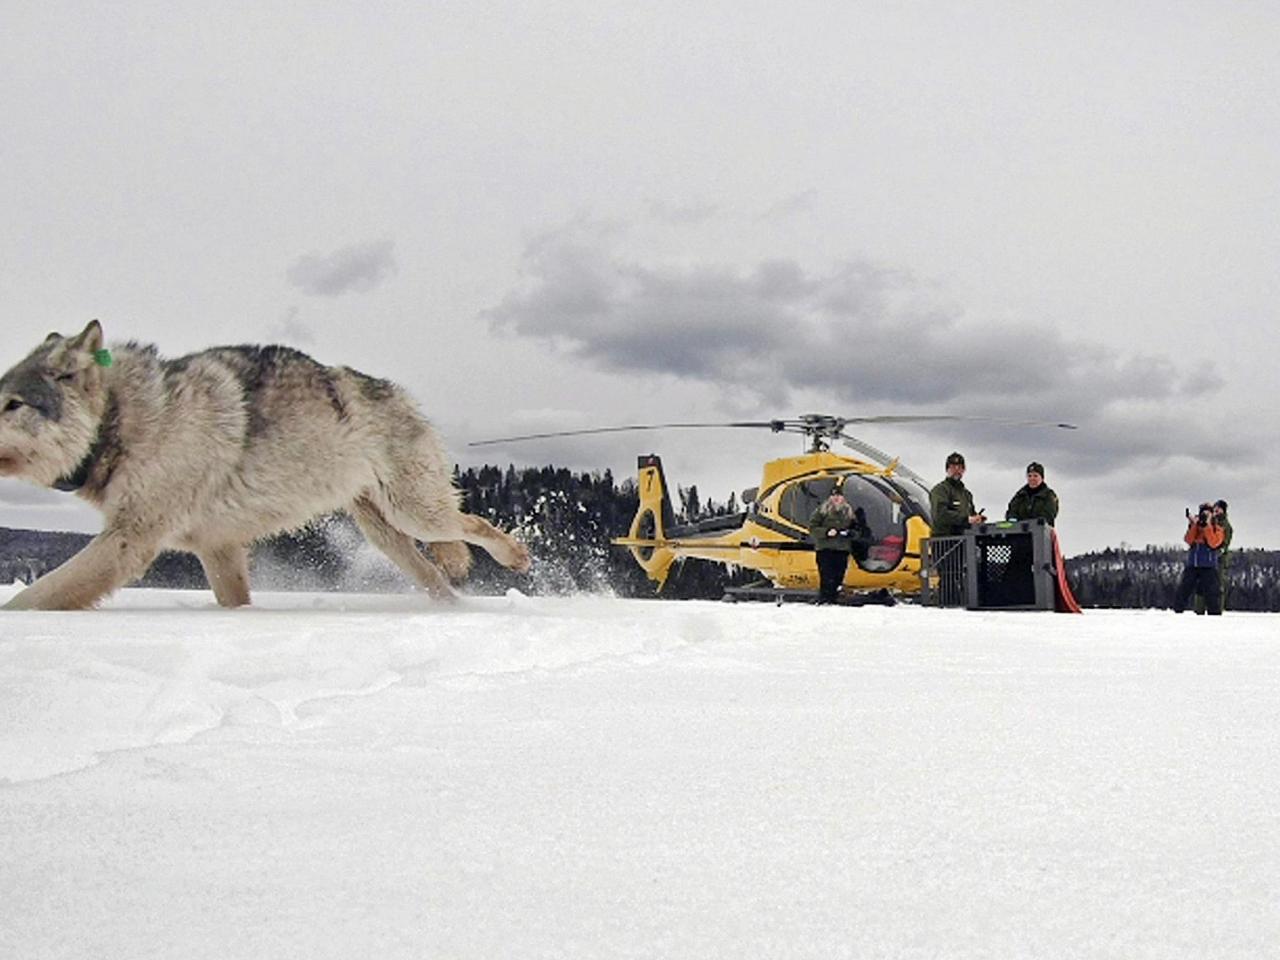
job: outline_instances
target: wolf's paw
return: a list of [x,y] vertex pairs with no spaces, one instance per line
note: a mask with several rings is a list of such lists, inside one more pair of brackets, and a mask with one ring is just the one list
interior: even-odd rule
[[465,579],[469,572],[472,562],[472,557],[468,545],[462,541],[452,541],[448,542],[434,542],[429,545],[432,556],[452,581],[457,582]]
[[433,603],[446,607],[456,607],[460,605],[461,599],[459,595],[452,589],[446,587],[442,589],[435,589],[427,591]]
[[15,611],[37,609],[30,593],[29,588],[25,588],[12,597],[0,607],[0,609]]
[[513,539],[509,545],[509,556],[504,565],[518,573],[526,573],[531,567],[531,556],[526,545]]

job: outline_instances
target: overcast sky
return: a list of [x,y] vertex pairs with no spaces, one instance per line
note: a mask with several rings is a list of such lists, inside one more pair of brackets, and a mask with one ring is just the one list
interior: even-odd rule
[[[1210,497],[1230,500],[1239,545],[1280,547],[1280,515],[1273,506],[1280,436],[1273,390],[1280,296],[1280,5],[1264,3],[484,3],[219,3],[200,10],[176,3],[75,4],[6,0],[0,37],[0,308],[4,333],[0,369],[20,359],[52,328],[72,333],[97,316],[111,339],[153,341],[171,357],[222,342],[281,341],[407,385],[463,463],[551,464],[632,474],[637,453],[662,452],[670,479],[718,500],[757,482],[763,460],[800,451],[797,439],[729,432],[594,437],[469,451],[469,441],[547,430],[694,419],[935,413],[1027,417],[1078,423],[1079,431],[944,426],[858,432],[932,479],[951,448],[965,451],[978,504],[1000,512],[1034,457],[1064,501],[1060,529],[1067,551],[1179,540],[1184,507]],[[93,528],[93,514],[72,498],[0,482],[0,525]]]

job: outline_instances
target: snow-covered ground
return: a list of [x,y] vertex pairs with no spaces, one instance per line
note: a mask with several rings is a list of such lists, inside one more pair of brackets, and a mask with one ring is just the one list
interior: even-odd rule
[[253,610],[220,612],[207,594],[125,591],[100,611],[69,614],[0,613],[0,957],[42,958],[536,958],[1275,957],[1280,945],[1280,617],[1237,613],[1214,619],[1160,612],[1012,613],[530,598],[471,599],[450,610],[417,598],[260,594]]

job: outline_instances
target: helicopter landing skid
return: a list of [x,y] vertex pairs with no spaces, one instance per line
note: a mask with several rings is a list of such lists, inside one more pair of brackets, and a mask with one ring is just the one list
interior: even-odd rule
[[[722,598],[724,602],[735,603],[741,601],[770,601],[780,606],[786,603],[797,603],[816,604],[819,592],[815,590],[779,587],[768,581],[759,581],[739,587],[726,587]],[[885,588],[867,592],[841,593],[835,604],[842,606],[855,606],[876,605],[893,606],[897,602],[892,594]]]

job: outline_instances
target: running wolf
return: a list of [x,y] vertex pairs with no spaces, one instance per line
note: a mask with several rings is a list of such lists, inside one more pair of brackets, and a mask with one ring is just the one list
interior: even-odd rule
[[299,527],[317,515],[343,509],[353,517],[366,537],[435,598],[453,597],[446,574],[414,542],[423,541],[452,578],[461,578],[471,565],[468,543],[483,547],[502,565],[523,572],[531,565],[527,547],[481,518],[462,513],[442,442],[401,387],[345,367],[328,367],[285,346],[222,346],[175,359],[161,359],[154,347],[131,342],[105,349],[101,325],[95,319],[74,337],[54,333],[0,379],[0,475],[75,493],[104,512],[104,529],[77,555],[12,598],[6,609],[77,609],[89,607],[120,586],[142,575],[162,548],[196,553],[220,606],[233,607],[249,603],[248,548],[258,538]]

